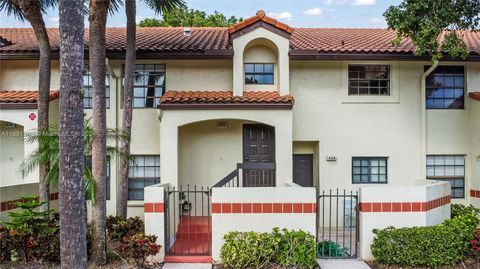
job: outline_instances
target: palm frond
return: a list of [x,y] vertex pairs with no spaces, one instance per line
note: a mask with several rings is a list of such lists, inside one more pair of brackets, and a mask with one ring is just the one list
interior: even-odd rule
[[110,0],[109,7],[109,14],[112,15],[118,11],[123,5],[123,1],[119,0]]
[[94,204],[95,204],[96,198],[95,200],[96,194],[96,183],[91,170],[90,167],[86,166],[84,168],[85,192],[85,195],[87,200],[89,200]]
[[186,4],[184,0],[144,0],[145,4],[156,13],[159,14],[163,14],[167,12],[170,12],[176,9],[181,8],[186,8]]
[[0,11],[4,12],[9,16],[13,15],[15,18],[22,22],[26,21],[26,17],[23,11],[17,6],[13,4],[11,0],[0,0]]

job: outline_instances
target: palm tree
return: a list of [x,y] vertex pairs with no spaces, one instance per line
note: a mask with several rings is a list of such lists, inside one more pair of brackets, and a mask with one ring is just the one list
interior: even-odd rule
[[84,167],[83,104],[82,90],[83,84],[84,52],[84,1],[59,0],[59,9],[60,49],[60,99],[59,166],[60,182],[59,186],[60,218],[60,247],[61,269],[76,268],[82,269],[87,268],[86,223],[84,186]]
[[[127,27],[125,70],[125,78],[123,106],[124,105],[122,120],[122,132],[130,137],[131,136],[133,97],[133,84],[136,55],[136,4],[135,0],[125,0],[125,6],[127,21]],[[120,158],[120,165],[116,209],[117,217],[126,218],[127,214],[128,188],[128,166],[129,160],[125,158]],[[184,0],[144,0],[145,3],[153,10],[157,13],[161,13],[173,11],[177,8],[185,8],[186,6]],[[130,154],[130,140],[121,143],[121,151]]]
[[[22,163],[19,168],[22,177],[26,177],[30,173],[34,171],[42,163],[47,162],[51,163],[51,168],[47,174],[46,179],[49,185],[53,187],[58,187],[59,183],[59,175],[60,169],[59,165],[60,153],[60,137],[58,125],[50,125],[51,132],[48,134],[41,132],[33,132],[25,134],[25,143],[39,143],[40,141],[45,144],[45,148],[41,149],[37,149],[30,154]],[[84,175],[85,198],[93,203],[96,203],[96,191],[99,187],[94,178],[91,168],[85,164]],[[88,119],[84,121],[83,142],[84,140],[84,158],[85,162],[93,151],[94,128]],[[109,128],[106,132],[107,141],[112,141],[111,145],[115,141],[123,141],[127,139],[127,136],[122,134],[118,129],[113,129]],[[106,148],[106,153],[110,156],[121,156],[130,160],[130,157],[127,156],[116,147],[110,146]]]
[[[47,9],[56,5],[58,0],[0,0],[0,12],[5,10],[8,15],[12,15],[21,21],[29,21],[35,33],[40,53],[39,62],[38,106],[38,129],[44,132],[48,132],[48,128],[49,124],[48,119],[50,82],[51,72],[51,49],[48,35],[42,15],[46,13]],[[49,169],[49,162],[39,165],[39,198],[40,202],[49,202],[49,187],[45,179]],[[48,203],[45,203],[40,210],[48,210]],[[45,146],[40,143],[39,146],[41,148]]]
[[96,200],[92,212],[92,255],[95,265],[100,266],[106,264],[106,195],[105,188],[106,184],[105,171],[107,128],[106,127],[106,107],[105,98],[106,86],[105,82],[106,70],[106,26],[108,11],[115,12],[118,8],[118,0],[90,0],[89,3],[89,61],[92,80],[93,102],[92,110],[93,114],[93,133],[92,168],[93,176],[97,184],[96,193]]

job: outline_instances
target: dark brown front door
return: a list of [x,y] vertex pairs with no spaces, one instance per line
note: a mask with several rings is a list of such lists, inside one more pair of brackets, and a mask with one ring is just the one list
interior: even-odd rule
[[[243,153],[244,163],[275,163],[275,133],[274,128],[266,125],[258,124],[244,124],[243,145]],[[243,169],[243,187],[262,187],[275,186],[275,169]]]
[[307,154],[293,154],[293,182],[303,187],[313,187],[313,155]]

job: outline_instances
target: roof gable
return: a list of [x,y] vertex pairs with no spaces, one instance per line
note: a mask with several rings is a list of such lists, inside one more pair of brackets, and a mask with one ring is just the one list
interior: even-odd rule
[[266,16],[264,11],[262,10],[258,10],[260,11],[257,11],[256,15],[238,23],[228,28],[229,34],[233,34],[252,25],[260,23],[263,23],[267,25],[275,27],[273,28],[279,30],[280,30],[288,34],[289,34],[293,33],[294,29],[286,24],[279,21],[273,18]]

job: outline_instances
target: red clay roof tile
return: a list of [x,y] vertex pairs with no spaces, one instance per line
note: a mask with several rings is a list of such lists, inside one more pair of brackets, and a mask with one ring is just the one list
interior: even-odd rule
[[480,101],[480,91],[478,92],[471,92],[469,93],[469,97],[475,100]]
[[244,96],[233,96],[232,91],[168,91],[161,97],[160,104],[210,104],[214,103],[221,104],[250,103],[255,104],[293,104],[294,100],[293,96],[290,95],[280,96],[278,92],[258,91],[244,92]]
[[230,27],[229,28],[228,30],[231,34],[246,27],[259,21],[262,21],[278,28],[291,34],[294,30],[295,29],[288,26],[288,25],[280,22],[273,18],[266,16],[264,11],[262,10],[258,10],[255,16],[248,18],[243,21],[236,24]]
[[[19,91],[0,91],[0,103],[37,103],[37,101],[38,91],[27,91],[21,90]],[[57,90],[53,90],[51,91],[50,92],[50,100],[53,100],[59,98],[59,91]]]
[[[233,56],[233,51],[230,34],[260,20],[291,33],[290,39],[291,55],[304,53],[311,54],[351,53],[364,54],[413,54],[416,49],[411,39],[403,39],[398,46],[393,46],[392,41],[396,36],[395,30],[381,29],[353,29],[331,28],[292,28],[287,25],[265,15],[255,15],[255,16],[233,26],[229,28],[215,27],[191,27],[191,36],[184,35],[182,27],[142,27],[137,29],[137,52],[176,53],[195,53],[212,55],[229,53]],[[0,49],[0,54],[17,53],[38,53],[38,47],[34,32],[31,28],[0,28],[0,39],[9,40]],[[125,28],[107,28],[107,52],[125,52],[126,33]],[[468,52],[473,55],[480,55],[480,31],[458,31],[467,45]],[[53,52],[59,52],[59,30],[51,28],[47,30],[49,35]],[[88,28],[85,32],[86,49],[88,49]]]

